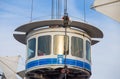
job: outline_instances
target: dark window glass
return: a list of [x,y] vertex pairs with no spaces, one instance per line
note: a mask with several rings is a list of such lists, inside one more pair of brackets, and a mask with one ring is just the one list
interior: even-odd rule
[[54,54],[57,55],[63,55],[65,52],[65,50],[68,55],[69,48],[69,44],[68,46],[69,42],[69,37],[64,35],[55,35],[54,38]]
[[76,37],[72,37],[71,42],[71,54],[74,56],[78,57],[83,58],[83,39]]
[[40,36],[38,39],[38,56],[49,55],[51,50],[51,36],[49,35],[45,36]]
[[36,50],[35,52],[36,48],[36,39],[34,37],[32,40],[31,38],[28,42],[28,59],[35,57],[35,54]]
[[89,61],[91,61],[91,45],[89,41],[86,41],[86,59]]

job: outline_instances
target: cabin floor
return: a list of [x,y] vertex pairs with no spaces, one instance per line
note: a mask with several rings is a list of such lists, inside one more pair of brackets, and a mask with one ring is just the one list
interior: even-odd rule
[[89,73],[89,75],[86,73],[82,71],[71,70],[69,69],[70,70],[67,69],[65,73],[64,69],[60,68],[61,69],[51,70],[46,69],[40,70],[35,70],[30,72],[26,74],[27,79],[89,79],[90,75]]

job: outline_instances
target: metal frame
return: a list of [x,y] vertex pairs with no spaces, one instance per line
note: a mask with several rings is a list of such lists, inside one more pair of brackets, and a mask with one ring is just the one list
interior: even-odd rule
[[[44,27],[49,26],[58,25],[63,26],[63,20],[47,20],[43,21],[39,21],[26,24],[21,26],[14,30],[17,32],[23,32],[26,34],[13,34],[14,38],[18,41],[24,44],[26,44],[26,37],[28,33],[35,29]],[[69,24],[70,27],[74,27],[80,29],[84,31],[92,38],[103,38],[103,34],[102,31],[95,27],[86,23],[74,21],[70,21]],[[96,40],[92,40],[93,44],[95,44],[99,41]]]

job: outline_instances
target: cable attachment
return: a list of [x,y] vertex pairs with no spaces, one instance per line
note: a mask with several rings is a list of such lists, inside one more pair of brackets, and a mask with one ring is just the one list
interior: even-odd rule
[[68,27],[69,18],[67,13],[66,13],[63,18],[63,26],[64,28]]
[[62,70],[61,68],[61,73],[64,74],[69,74],[70,72],[70,71],[67,66],[66,64]]
[[63,26],[64,28],[68,27],[69,17],[68,18],[67,7],[67,0],[64,0],[64,15],[62,19],[65,20],[63,22]]

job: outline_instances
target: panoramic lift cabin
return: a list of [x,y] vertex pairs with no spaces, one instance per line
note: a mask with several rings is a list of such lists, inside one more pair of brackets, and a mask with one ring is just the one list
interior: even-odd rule
[[59,20],[48,20],[33,22],[23,25],[14,30],[17,32],[24,32],[24,34],[14,34],[15,39],[21,43],[26,45],[27,49],[26,60],[26,65],[25,74],[24,74],[26,79],[89,79],[91,75],[91,45],[93,45],[99,42],[99,41],[91,39],[94,38],[103,38],[103,33],[97,28],[89,24],[82,22],[74,21],[70,21],[68,16],[66,14],[63,19]]
[[[103,36],[102,32],[100,30],[93,26],[85,23],[74,21],[72,21],[69,25],[69,27],[63,27],[63,21],[65,20],[48,20],[46,21],[41,21],[29,23],[21,26],[16,29],[15,31],[21,32],[25,32],[25,34],[14,34],[15,39],[24,44],[27,46],[27,54],[26,69],[25,73],[27,78],[30,79],[35,78],[39,79],[42,77],[58,77],[64,72],[65,64],[67,67],[67,76],[73,78],[71,79],[76,79],[80,78],[83,79],[87,79],[90,77],[91,73],[91,45],[93,45],[97,43],[98,41],[90,39],[93,38],[102,38]],[[65,58],[65,54],[67,54],[66,56]],[[49,27],[52,26],[54,27]],[[53,79],[55,78],[50,78]]]

